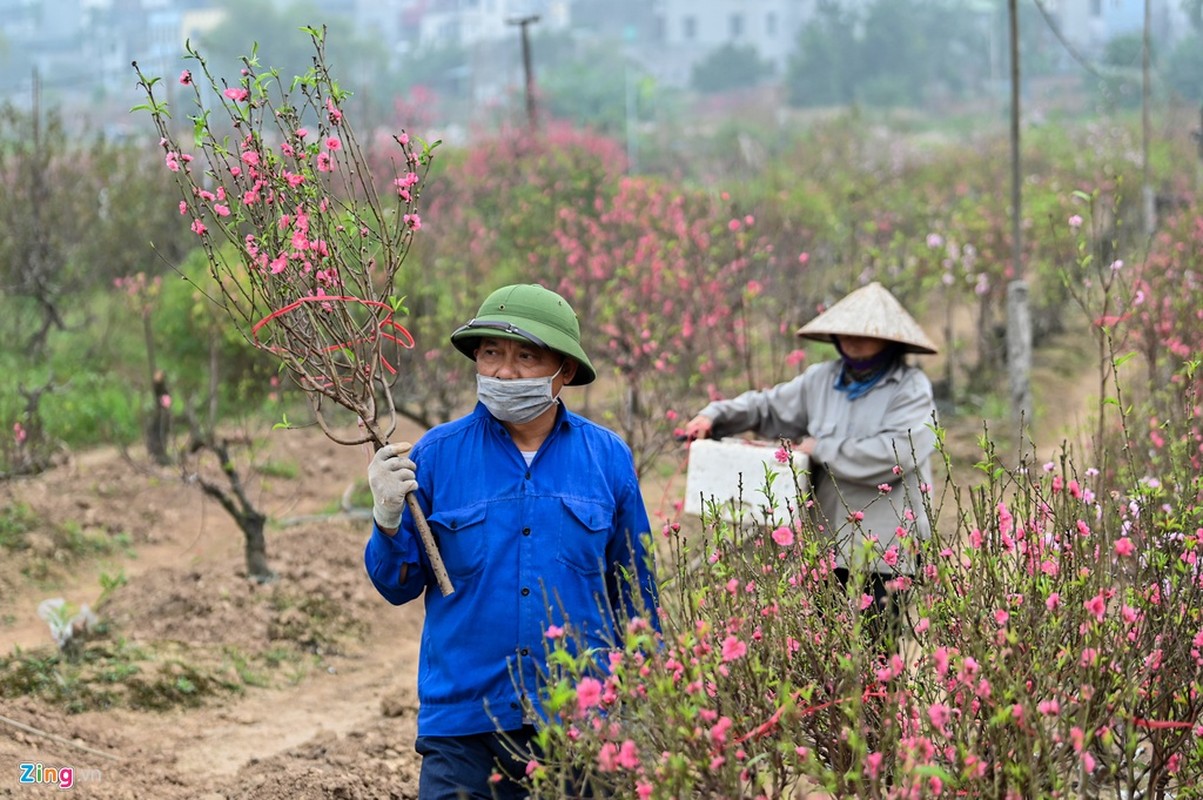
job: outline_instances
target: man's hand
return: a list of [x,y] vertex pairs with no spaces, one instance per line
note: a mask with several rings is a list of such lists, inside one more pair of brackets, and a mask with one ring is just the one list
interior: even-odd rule
[[368,479],[373,498],[373,516],[378,526],[385,532],[395,532],[399,526],[408,493],[416,491],[418,487],[415,475],[416,465],[406,454],[412,446],[407,442],[386,445],[376,452],[368,468]]
[[713,422],[710,418],[699,414],[689,421],[685,426],[683,430],[684,436],[689,440],[710,438]]

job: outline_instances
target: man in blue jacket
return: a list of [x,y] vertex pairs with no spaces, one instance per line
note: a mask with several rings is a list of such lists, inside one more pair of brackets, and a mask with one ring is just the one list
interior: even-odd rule
[[[453,332],[450,341],[476,364],[479,403],[468,416],[430,429],[407,455],[408,445],[388,445],[378,451],[369,467],[375,522],[364,556],[369,577],[385,599],[398,605],[426,596],[418,678],[419,710],[416,749],[423,757],[419,789],[420,800],[486,799],[525,796],[516,780],[489,780],[494,771],[519,777],[524,764],[515,763],[506,741],[529,742],[539,718],[534,695],[545,664],[545,636],[550,626],[564,628],[584,647],[605,649],[620,643],[622,621],[638,615],[656,625],[656,586],[647,540],[650,526],[629,447],[613,433],[567,410],[558,398],[563,387],[589,384],[596,373],[581,345],[578,318],[563,297],[538,285],[511,285],[491,293],[473,319]],[[432,529],[455,591],[445,596],[438,590],[404,501],[414,491]]]

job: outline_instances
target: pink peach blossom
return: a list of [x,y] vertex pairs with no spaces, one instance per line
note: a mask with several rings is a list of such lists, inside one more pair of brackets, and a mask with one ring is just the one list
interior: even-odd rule
[[584,677],[578,683],[576,688],[577,692],[577,698],[578,710],[582,713],[599,705],[601,701],[602,691],[603,688],[601,682],[594,678],[590,677]]
[[722,645],[722,661],[726,663],[737,660],[745,656],[747,652],[747,647],[745,643],[736,636],[731,635],[725,638]]

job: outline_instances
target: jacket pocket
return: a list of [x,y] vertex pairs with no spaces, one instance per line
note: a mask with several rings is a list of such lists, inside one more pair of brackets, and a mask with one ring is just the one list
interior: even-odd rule
[[607,566],[605,562],[608,534],[613,524],[614,511],[612,506],[601,502],[574,498],[561,498],[565,510],[564,523],[560,526],[558,559],[582,575],[591,576],[600,575]]
[[474,575],[482,570],[486,561],[487,549],[485,538],[487,534],[487,504],[481,504],[445,511],[440,511],[429,516],[428,521],[437,541],[440,553],[450,576],[467,577]]

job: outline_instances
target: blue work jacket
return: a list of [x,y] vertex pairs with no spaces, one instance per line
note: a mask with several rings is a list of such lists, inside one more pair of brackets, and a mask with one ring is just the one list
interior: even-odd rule
[[[424,736],[456,736],[518,728],[532,720],[523,703],[524,695],[533,700],[546,662],[548,625],[566,626],[589,648],[607,648],[622,640],[614,625],[636,611],[635,595],[627,576],[634,576],[643,601],[642,615],[656,626],[656,585],[645,541],[651,529],[629,448],[617,435],[559,405],[555,425],[528,466],[505,427],[479,403],[469,416],[433,428],[422,437],[410,454],[417,466],[418,498],[456,591],[444,597],[436,585],[407,507],[398,533],[390,538],[375,525],[365,551],[366,570],[381,596],[397,606],[425,595],[425,616],[418,667],[418,733]],[[405,564],[410,565],[404,582],[399,577]]]

